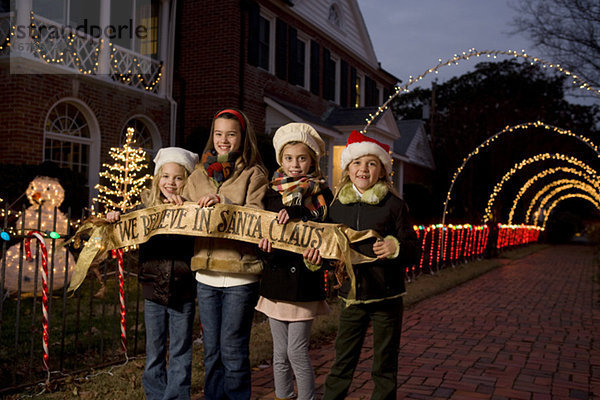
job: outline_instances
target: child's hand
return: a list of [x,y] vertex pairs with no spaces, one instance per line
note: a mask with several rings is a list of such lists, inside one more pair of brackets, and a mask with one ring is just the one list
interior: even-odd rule
[[286,224],[289,220],[290,218],[288,213],[286,209],[284,208],[282,208],[279,212],[277,218],[279,224]]
[[106,215],[106,220],[107,222],[112,223],[118,221],[120,218],[120,212],[118,211],[109,211]]
[[202,207],[208,207],[221,202],[219,201],[221,200],[219,196],[215,194],[210,194],[202,197],[198,200],[197,204],[201,206]]
[[305,260],[311,264],[316,265],[321,265],[322,263],[322,258],[321,258],[319,250],[315,248],[309,248],[304,251],[303,256]]
[[266,238],[261,238],[258,244],[259,249],[263,251],[263,252],[270,253],[272,250],[272,245],[270,241]]
[[165,201],[163,202],[177,205],[182,205],[184,202],[184,198],[179,195],[172,195],[169,199],[165,199]]
[[382,259],[387,258],[395,254],[396,250],[397,250],[396,246],[396,242],[392,239],[380,239],[375,242],[373,246],[373,250],[378,259]]

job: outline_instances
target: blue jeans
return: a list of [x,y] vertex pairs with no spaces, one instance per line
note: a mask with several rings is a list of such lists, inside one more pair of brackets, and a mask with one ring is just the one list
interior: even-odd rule
[[204,353],[205,381],[204,395],[207,400],[231,399],[229,400],[250,399],[251,393],[251,374],[249,358],[249,343],[254,311],[258,296],[258,283],[228,287],[214,287],[198,283],[198,306],[203,331]]
[[[185,303],[181,312],[153,302],[146,299],[144,313],[146,332],[146,364],[142,379],[147,400],[190,399],[192,352],[192,334],[195,311],[194,301]],[[168,370],[166,361],[167,349],[167,333],[169,338],[168,351],[169,355]]]

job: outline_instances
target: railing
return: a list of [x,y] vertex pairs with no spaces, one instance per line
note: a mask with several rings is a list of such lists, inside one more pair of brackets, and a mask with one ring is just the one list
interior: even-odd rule
[[[104,62],[101,55],[103,43],[102,39],[56,22],[38,15],[32,14],[26,45],[22,46],[19,50],[30,54],[35,58],[48,64],[64,67],[65,71],[87,75],[106,75],[119,84],[153,93],[158,93],[163,72],[163,63],[144,55],[107,42],[107,56]],[[15,40],[14,15],[12,13],[0,15],[0,55],[9,55],[11,46]],[[19,34],[25,34],[23,29]]]
[[[100,262],[94,263],[82,286],[72,294],[67,292],[68,280],[79,248],[60,246],[73,231],[69,226],[70,215],[64,215],[57,208],[30,207],[15,216],[5,209],[0,232],[0,382],[0,397],[5,393],[46,380],[48,376],[59,376],[121,362],[143,351],[145,338],[141,293],[137,278],[137,255],[135,250],[124,254],[124,294],[119,286],[117,261],[110,253]],[[451,266],[484,257],[489,248],[503,249],[538,241],[540,228],[525,226],[476,226],[465,225],[448,225],[414,226],[423,252],[417,264],[406,269],[409,282],[422,273],[433,273],[446,266]],[[30,241],[31,259],[27,258],[26,242],[32,238],[32,231],[39,231],[44,238],[47,249],[48,282],[44,288],[42,260],[39,243]],[[126,337],[126,355],[123,351],[125,341],[121,336],[122,327]],[[126,318],[121,319],[121,306],[125,309]]]

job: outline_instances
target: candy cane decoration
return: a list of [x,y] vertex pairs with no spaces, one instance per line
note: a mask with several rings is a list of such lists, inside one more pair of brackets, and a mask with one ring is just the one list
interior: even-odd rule
[[44,239],[40,232],[34,230],[29,232],[24,244],[26,253],[26,260],[31,261],[32,259],[30,245],[31,237],[34,236],[39,242],[42,252],[42,317],[43,339],[43,351],[44,349],[43,360],[44,370],[48,372],[48,379],[49,381],[50,373],[48,364],[49,356],[49,349],[48,345],[49,341],[49,329],[48,306],[48,273],[47,250]]
[[125,354],[127,354],[126,339],[126,312],[125,305],[124,284],[123,251],[122,249],[118,249],[117,252],[118,268],[119,290],[120,309],[121,337],[122,349]]

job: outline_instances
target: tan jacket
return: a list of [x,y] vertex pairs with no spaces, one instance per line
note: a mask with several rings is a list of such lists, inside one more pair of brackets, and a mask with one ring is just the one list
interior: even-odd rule
[[[242,169],[238,162],[234,174],[226,180],[218,187],[213,179],[208,176],[203,166],[199,166],[189,177],[184,188],[183,197],[191,201],[197,202],[200,197],[210,194],[218,194],[222,203],[239,205],[263,209],[263,198],[266,192],[268,181],[266,176],[258,166]],[[262,270],[262,263],[256,255],[257,245],[225,239],[209,238],[196,238],[195,243],[194,255],[191,261],[191,270],[206,270],[232,273],[259,274]]]

